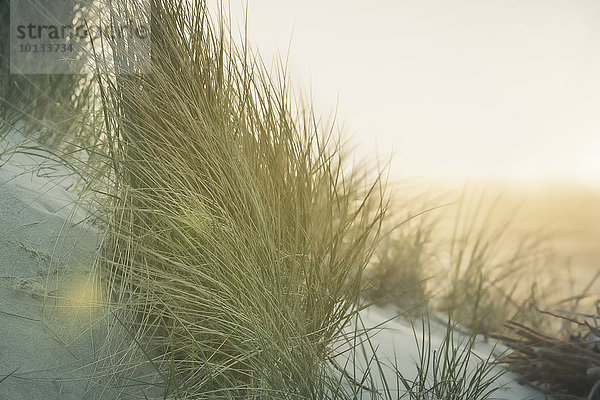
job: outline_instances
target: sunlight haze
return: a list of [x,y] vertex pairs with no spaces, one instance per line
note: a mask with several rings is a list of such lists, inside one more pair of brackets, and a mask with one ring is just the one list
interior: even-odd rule
[[[371,156],[375,148],[384,159],[393,151],[392,173],[401,177],[504,178],[512,180],[572,180],[588,183],[600,182],[600,34],[600,3],[593,1],[371,1],[307,1],[251,0],[248,6],[249,36],[270,66],[278,50],[284,58],[291,42],[289,69],[296,87],[310,88],[318,110],[325,113],[338,107],[338,116],[347,134],[353,135],[360,153]],[[232,1],[233,30],[243,29],[244,4],[240,1]]]

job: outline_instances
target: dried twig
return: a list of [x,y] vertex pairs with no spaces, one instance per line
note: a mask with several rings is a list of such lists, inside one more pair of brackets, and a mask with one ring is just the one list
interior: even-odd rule
[[502,334],[494,333],[490,335],[510,348],[512,352],[503,358],[504,362],[508,363],[509,367],[522,376],[521,380],[532,386],[550,393],[559,393],[572,395],[591,400],[599,399],[600,387],[599,375],[600,367],[600,348],[599,344],[600,330],[596,325],[598,316],[574,312],[557,311],[560,313],[587,319],[583,321],[556,313],[541,310],[536,308],[538,312],[576,325],[579,330],[578,334],[565,337],[553,337],[520,323],[508,320],[505,326],[509,329],[508,333]]

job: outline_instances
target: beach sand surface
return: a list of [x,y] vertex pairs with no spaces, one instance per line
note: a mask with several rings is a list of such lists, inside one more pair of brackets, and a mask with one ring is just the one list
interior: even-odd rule
[[94,271],[94,263],[101,240],[101,232],[90,223],[76,196],[71,189],[76,180],[58,165],[47,164],[40,170],[40,160],[18,154],[0,163],[0,400],[46,400],[144,398],[144,389],[130,389],[121,381],[112,365],[115,348],[105,340],[110,319],[101,305],[101,297],[98,289],[98,276]]

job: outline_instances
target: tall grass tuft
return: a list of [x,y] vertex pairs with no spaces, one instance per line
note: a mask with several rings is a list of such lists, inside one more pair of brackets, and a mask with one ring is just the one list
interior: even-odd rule
[[[513,208],[508,216],[500,214],[506,208],[503,197],[491,198],[483,192],[465,189],[461,198],[454,204],[446,204],[431,209],[423,207],[426,219],[408,219],[395,230],[382,237],[368,270],[370,280],[365,292],[368,298],[381,305],[391,303],[407,309],[416,304],[428,302],[430,306],[445,313],[469,328],[475,328],[486,334],[501,329],[506,319],[515,319],[532,324],[544,323],[534,309],[542,302],[548,302],[548,281],[552,278],[551,274],[541,279],[538,271],[546,270],[552,255],[544,241],[543,233],[520,233],[514,229],[518,222],[518,215]],[[426,212],[441,209],[436,215]]]
[[417,223],[399,227],[383,237],[376,249],[368,269],[368,278],[364,293],[367,299],[379,305],[394,305],[404,310],[419,311],[426,305],[427,293],[427,279],[431,277],[425,274],[433,274],[425,267],[432,264],[431,235],[432,225],[424,221],[415,221]]
[[539,234],[515,234],[512,230],[518,217],[516,210],[509,218],[496,222],[494,218],[502,198],[498,196],[486,207],[486,193],[474,193],[470,195],[465,192],[460,202],[457,216],[452,231],[448,251],[444,256],[446,273],[443,285],[446,289],[441,298],[441,309],[467,326],[479,329],[486,335],[495,330],[499,330],[507,319],[516,318],[521,319],[530,317],[539,296],[544,284],[537,274],[550,254],[544,245],[543,236]]
[[105,221],[107,232],[104,249],[109,299],[117,309],[116,319],[133,338],[132,353],[141,349],[161,376],[166,395],[180,398],[223,397],[324,398],[335,383],[328,361],[332,345],[357,310],[363,276],[385,209],[381,182],[367,183],[364,177],[350,172],[332,126],[322,124],[311,109],[294,104],[284,71],[274,79],[245,43],[238,45],[221,21],[214,25],[204,1],[152,0],[152,72],[147,75],[99,76],[105,121],[104,148],[110,170],[106,176]]
[[396,369],[399,381],[398,387],[403,387],[406,392],[404,398],[417,400],[426,399],[475,400],[493,398],[494,393],[501,389],[495,383],[506,371],[495,367],[494,357],[490,354],[483,358],[473,351],[478,336],[474,330],[465,337],[457,337],[457,326],[448,319],[444,335],[438,348],[433,348],[431,333],[432,328],[428,319],[423,319],[420,337],[413,324],[413,330],[418,351],[418,359],[416,363],[417,375],[412,379],[406,378]]

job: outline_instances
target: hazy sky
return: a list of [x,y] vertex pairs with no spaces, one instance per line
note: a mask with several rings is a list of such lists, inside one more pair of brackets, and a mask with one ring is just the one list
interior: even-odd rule
[[[250,0],[248,13],[250,38],[269,64],[277,49],[285,55],[291,36],[290,71],[297,86],[312,90],[318,109],[324,112],[334,109],[339,95],[339,115],[349,134],[354,134],[362,152],[370,152],[376,147],[383,156],[396,151],[391,170],[398,176],[469,177],[494,176],[523,179],[558,178],[600,182],[600,1],[564,0],[474,0],[400,1],[308,0]],[[241,0],[230,0],[233,19],[241,23],[244,13]]]

